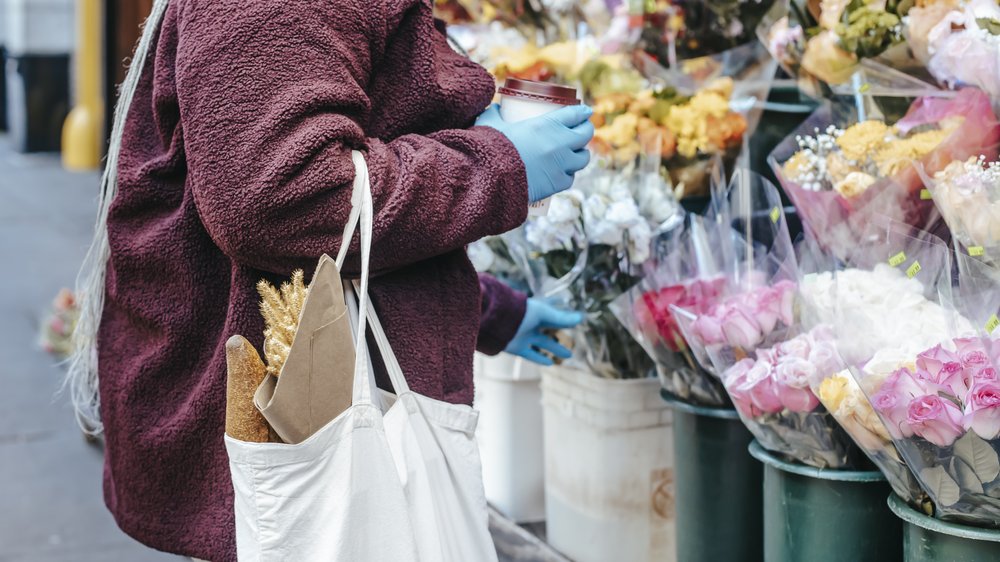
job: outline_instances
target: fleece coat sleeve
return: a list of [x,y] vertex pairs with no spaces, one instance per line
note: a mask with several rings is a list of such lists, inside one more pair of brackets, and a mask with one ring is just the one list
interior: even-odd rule
[[525,315],[527,295],[510,287],[488,274],[480,274],[479,279],[481,294],[481,306],[480,327],[477,342],[477,350],[488,355],[495,355],[503,351],[514,337]]
[[[188,22],[192,31],[209,37],[198,41],[182,41],[178,58],[199,63],[177,67],[178,100],[183,118],[190,187],[201,218],[214,242],[237,263],[285,275],[294,268],[311,269],[320,253],[335,254],[341,243],[341,232],[349,212],[354,171],[350,155],[353,148],[365,152],[370,172],[375,210],[372,268],[375,275],[456,250],[486,235],[498,234],[522,224],[528,208],[525,169],[513,145],[500,133],[488,127],[454,128],[417,134],[369,135],[366,128],[374,102],[366,91],[396,26],[418,12],[394,14],[388,0],[249,2],[218,1],[202,4]],[[359,266],[356,237],[343,273],[356,276]],[[392,109],[404,123],[409,109],[403,104]]]

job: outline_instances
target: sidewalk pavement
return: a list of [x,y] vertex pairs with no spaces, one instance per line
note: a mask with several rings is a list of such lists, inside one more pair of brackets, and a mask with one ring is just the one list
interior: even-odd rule
[[96,173],[74,174],[63,170],[56,155],[20,155],[11,150],[5,138],[0,137],[0,332],[0,556],[0,562],[83,562],[183,560],[177,557],[152,551],[122,534],[103,505],[101,487],[102,451],[84,441],[65,396],[57,396],[63,372],[37,345],[38,328],[50,302],[61,287],[72,287],[77,269],[91,238],[99,179]]

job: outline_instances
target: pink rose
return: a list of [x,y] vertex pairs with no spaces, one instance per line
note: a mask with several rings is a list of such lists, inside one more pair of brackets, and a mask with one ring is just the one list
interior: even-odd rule
[[871,399],[873,408],[881,415],[891,436],[897,439],[910,436],[914,433],[907,421],[907,407],[912,399],[925,394],[929,391],[917,381],[908,369],[903,368],[894,372],[882,382],[878,392]]
[[769,334],[776,328],[780,312],[780,295],[774,288],[764,288],[756,295],[755,314],[764,334]]
[[761,328],[757,321],[741,307],[734,306],[725,311],[721,319],[721,329],[725,340],[732,346],[748,350],[753,348],[764,338]]
[[986,366],[974,373],[971,383],[973,386],[977,383],[984,382],[994,382],[998,381],[998,374],[995,368],[991,366]]
[[744,417],[752,419],[760,416],[762,413],[753,403],[750,397],[746,379],[747,374],[755,362],[751,359],[747,358],[738,362],[727,370],[723,376],[723,380],[726,381],[726,388],[733,403],[736,408]]
[[743,388],[750,398],[754,406],[763,413],[776,413],[782,411],[783,406],[777,392],[772,365],[757,361],[748,371],[745,378]]
[[954,340],[957,349],[956,354],[963,366],[967,368],[972,367],[977,368],[981,368],[989,363],[990,359],[987,353],[985,346],[980,338],[960,338]]
[[827,343],[817,344],[811,349],[809,360],[814,366],[821,377],[825,377],[839,371],[843,368],[839,355],[833,345]]
[[994,382],[982,382],[973,386],[966,397],[964,427],[975,432],[981,438],[988,441],[1000,437],[1000,386]]
[[784,407],[794,412],[809,412],[813,410],[819,405],[819,401],[810,389],[810,382],[816,375],[816,369],[810,362],[799,358],[789,357],[779,362],[775,369],[776,392],[780,401]]
[[910,402],[907,411],[907,422],[912,428],[915,434],[940,447],[950,446],[965,430],[963,426],[963,414],[959,407],[950,401],[935,395],[925,395],[916,398]]
[[808,338],[803,336],[799,336],[781,343],[776,347],[777,351],[782,355],[805,360],[809,359],[812,346]]
[[906,420],[906,413],[908,401],[905,400],[899,395],[890,390],[881,390],[874,395],[871,400],[873,408],[880,414],[890,435],[894,439],[899,439],[911,436],[913,432]]
[[698,339],[704,345],[713,345],[723,343],[724,339],[721,322],[713,315],[707,314],[697,317],[692,323],[691,327],[694,337]]
[[926,371],[930,374],[932,380],[936,381],[940,381],[940,371],[950,364],[950,369],[953,373],[956,369],[961,369],[961,360],[957,355],[945,349],[940,344],[918,355],[916,362],[917,367]]
[[918,355],[916,363],[917,367],[917,378],[926,380],[931,383],[938,385],[943,390],[951,393],[957,397],[964,396],[970,384],[971,374],[966,373],[960,358],[957,354],[944,349],[940,344]]
[[794,283],[788,280],[779,282],[775,285],[775,289],[778,290],[781,297],[780,301],[779,316],[780,320],[787,326],[791,326],[794,321],[794,307],[796,288]]

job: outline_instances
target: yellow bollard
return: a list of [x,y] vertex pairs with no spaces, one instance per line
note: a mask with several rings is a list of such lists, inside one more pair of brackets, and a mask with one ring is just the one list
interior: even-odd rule
[[65,168],[71,170],[91,170],[99,167],[101,161],[104,118],[104,108],[101,83],[102,70],[101,57],[101,0],[78,0],[76,13],[77,27],[76,49],[74,65],[75,105],[65,120],[62,135],[62,161]]

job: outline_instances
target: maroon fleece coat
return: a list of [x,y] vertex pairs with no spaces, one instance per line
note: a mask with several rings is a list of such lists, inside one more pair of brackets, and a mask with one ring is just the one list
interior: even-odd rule
[[[226,377],[224,343],[232,334],[243,334],[260,349],[264,336],[255,285],[262,277],[278,283],[298,267],[312,273],[321,253],[336,254],[348,212],[354,171],[350,150],[363,150],[370,169],[375,208],[372,294],[412,389],[429,396],[459,403],[471,403],[473,349],[497,353],[510,341],[524,313],[524,297],[489,278],[478,279],[464,251],[465,244],[517,227],[527,216],[527,175],[514,147],[496,129],[469,126],[492,99],[495,84],[482,68],[452,51],[432,15],[431,0],[173,0],[168,8],[127,118],[119,167],[119,190],[108,221],[111,249],[104,314],[99,337],[102,408],[106,434],[105,501],[122,529],[143,543],[165,551],[217,561],[235,559],[232,489],[223,439]],[[345,272],[356,276],[359,265],[356,239]]]

